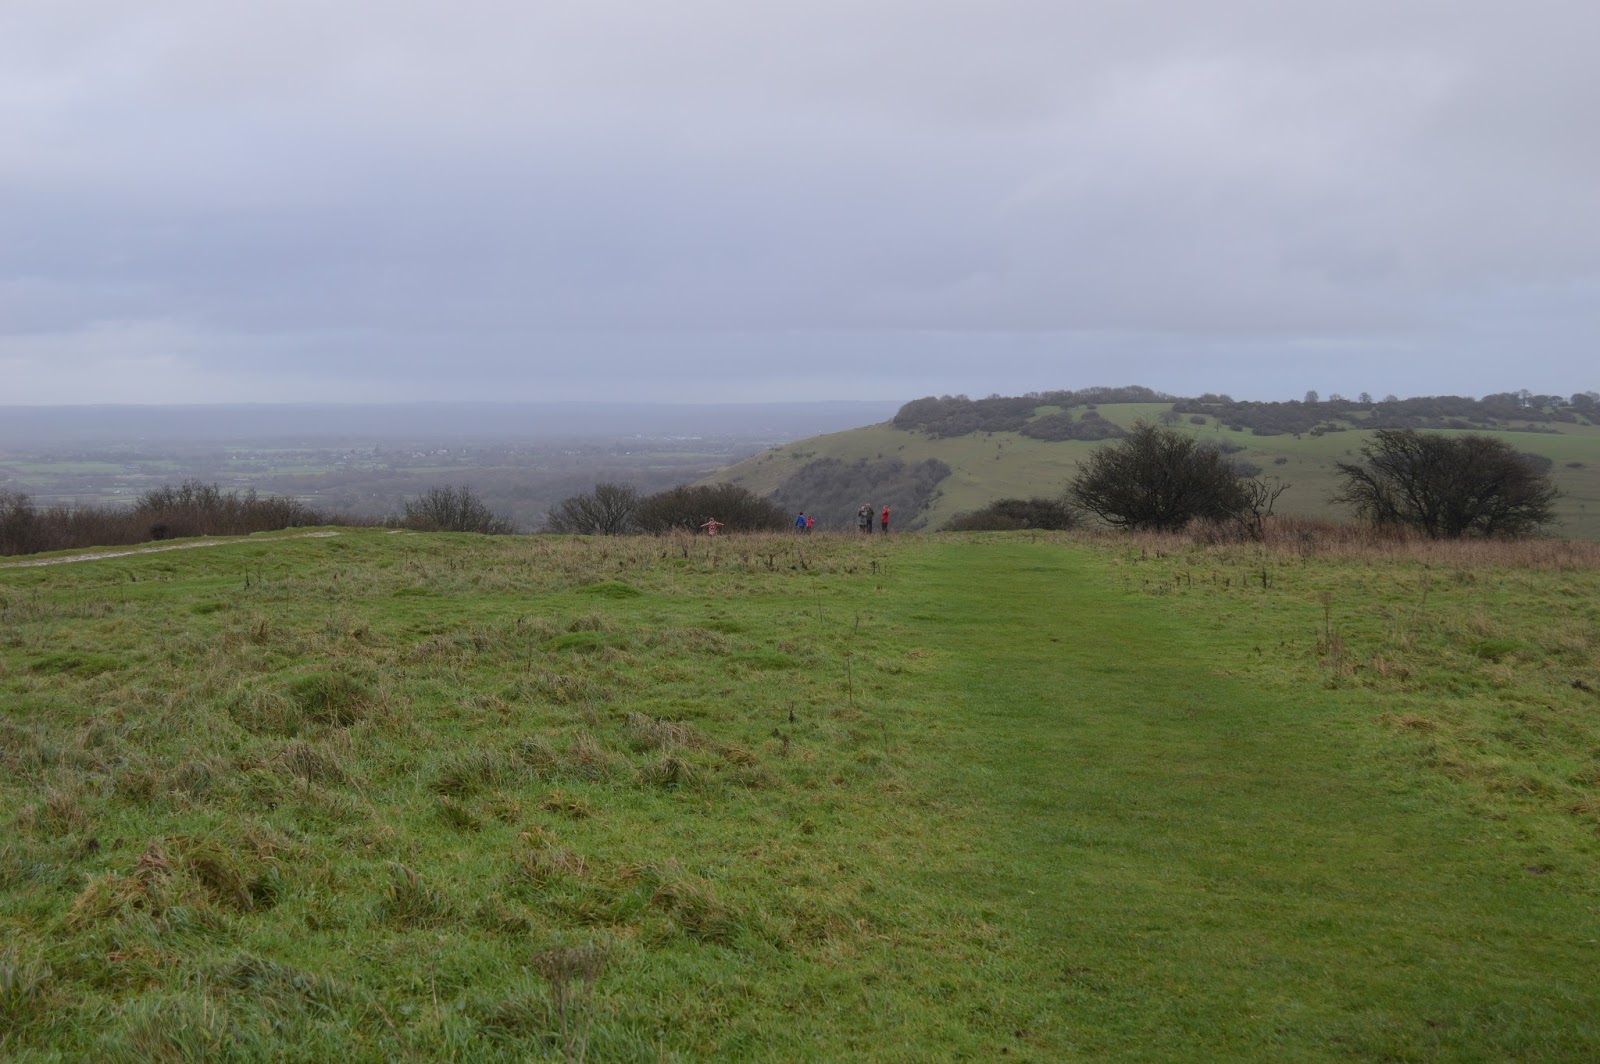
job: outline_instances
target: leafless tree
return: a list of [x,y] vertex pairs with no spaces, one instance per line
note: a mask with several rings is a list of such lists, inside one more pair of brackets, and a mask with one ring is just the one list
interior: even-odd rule
[[1140,423],[1123,439],[1092,454],[1069,483],[1068,496],[1073,502],[1113,525],[1132,529],[1177,530],[1196,518],[1220,521],[1235,518],[1247,509],[1248,502],[1243,479],[1225,455],[1181,431]]
[[545,531],[557,533],[592,535],[620,535],[637,531],[636,514],[641,500],[637,490],[630,485],[615,483],[597,483],[591,492],[568,497],[549,511],[545,521]]
[[1361,449],[1365,462],[1336,464],[1344,483],[1333,499],[1351,506],[1358,517],[1374,524],[1414,528],[1433,538],[1516,536],[1527,535],[1554,519],[1553,502],[1560,495],[1550,480],[1501,438],[1478,434],[1450,436],[1407,429],[1382,429]]

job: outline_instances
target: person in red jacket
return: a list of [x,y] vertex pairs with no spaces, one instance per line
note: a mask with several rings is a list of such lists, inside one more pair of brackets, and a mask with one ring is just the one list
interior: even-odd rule
[[891,512],[889,506],[885,505],[881,512],[881,532],[886,535],[889,531]]
[[707,535],[712,536],[716,536],[724,524],[711,517],[710,519],[699,527],[705,530]]

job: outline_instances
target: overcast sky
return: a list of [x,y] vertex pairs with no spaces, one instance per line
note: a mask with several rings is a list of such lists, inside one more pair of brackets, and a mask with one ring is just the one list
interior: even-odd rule
[[1580,0],[19,0],[0,0],[0,403],[471,399],[771,400],[910,397],[1136,383],[1183,394],[1222,390],[1243,397],[1600,389],[1600,4]]

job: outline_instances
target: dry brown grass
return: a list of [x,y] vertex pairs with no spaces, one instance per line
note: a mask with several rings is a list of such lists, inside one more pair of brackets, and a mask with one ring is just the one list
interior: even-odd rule
[[1099,529],[1072,534],[1097,543],[1137,544],[1156,554],[1176,554],[1197,546],[1247,550],[1266,555],[1422,563],[1444,568],[1469,569],[1484,567],[1527,568],[1562,571],[1600,568],[1600,543],[1546,538],[1433,540],[1417,532],[1299,517],[1277,516],[1268,520],[1262,540],[1242,539],[1223,526],[1198,522],[1177,533],[1133,532]]

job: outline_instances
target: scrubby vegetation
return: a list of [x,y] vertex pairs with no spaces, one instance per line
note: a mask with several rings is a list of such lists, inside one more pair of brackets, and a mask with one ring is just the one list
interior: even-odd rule
[[1097,410],[1089,409],[1076,419],[1071,413],[1064,411],[1044,415],[1022,425],[1018,431],[1022,435],[1030,438],[1050,441],[1073,440],[1095,441],[1120,438],[1126,435],[1126,430],[1102,417]]
[[222,491],[217,485],[188,480],[179,486],[165,486],[142,494],[130,508],[54,506],[40,509],[25,494],[0,492],[0,556],[97,546],[123,545],[166,539],[213,535],[241,535],[290,527],[337,523],[335,519],[290,499],[258,496],[254,491]]
[[1076,527],[1081,521],[1080,514],[1064,500],[1035,497],[1027,499],[1000,499],[979,510],[957,516],[946,525],[945,531],[1005,531],[1025,529],[1064,530]]
[[129,507],[58,505],[40,509],[25,494],[0,492],[0,556],[97,547],[121,546],[164,540],[211,536],[240,536],[295,527],[330,525],[354,527],[385,523],[420,531],[455,531],[505,535],[515,530],[510,520],[493,512],[469,486],[435,487],[404,503],[404,515],[381,522],[325,513],[292,499],[260,496],[253,490],[222,490],[219,485],[190,480],[176,486],[167,485],[145,492]]
[[1528,429],[1552,423],[1593,423],[1600,414],[1600,397],[1592,393],[1576,393],[1568,397],[1523,392],[1491,394],[1483,397],[1435,396],[1401,399],[1392,395],[1376,401],[1365,395],[1353,401],[1337,395],[1322,399],[1310,392],[1304,400],[1272,402],[1237,401],[1227,396],[1208,395],[1174,402],[1172,408],[1176,413],[1209,416],[1228,426],[1262,436],[1313,434],[1342,431],[1348,428],[1435,429]]
[[509,518],[496,513],[467,485],[437,486],[429,489],[419,496],[404,503],[403,527],[421,531],[469,532],[492,535],[511,534],[515,529]]
[[640,501],[634,513],[634,521],[639,531],[658,535],[676,531],[694,531],[713,518],[722,524],[726,532],[776,531],[788,527],[790,517],[774,502],[737,485],[722,483],[713,485],[681,485],[649,496]]
[[[896,428],[921,432],[932,437],[955,437],[980,432],[1023,432],[1041,406],[1067,408],[1099,403],[1136,403],[1168,401],[1174,398],[1138,385],[1117,388],[1095,387],[1075,391],[1067,390],[1033,393],[1018,397],[992,396],[974,401],[965,395],[921,398],[907,403],[894,416],[893,423]],[[1109,438],[1103,435],[1081,436],[1051,434],[1067,431],[1063,426],[1077,423],[1067,419],[1051,421],[1037,431],[1043,439],[1092,439]]]
[[1200,425],[1212,419],[1231,428],[1261,436],[1319,434],[1357,428],[1470,429],[1520,429],[1534,432],[1540,425],[1594,423],[1600,419],[1600,393],[1580,392],[1567,397],[1519,392],[1496,393],[1479,398],[1452,396],[1374,399],[1365,394],[1353,400],[1334,394],[1323,400],[1313,392],[1300,401],[1244,401],[1208,392],[1196,398],[1176,397],[1138,386],[1040,392],[1014,397],[991,396],[977,401],[964,396],[927,397],[906,403],[893,418],[894,427],[942,439],[984,432],[1012,432],[1047,440],[1115,438],[1117,427],[1097,418],[1092,410],[1075,419],[1069,411],[1098,404],[1167,403],[1175,421],[1184,414]]
[[876,512],[887,504],[902,520],[895,526],[909,531],[922,526],[919,516],[951,470],[947,464],[934,458],[911,464],[895,458],[845,462],[831,457],[811,461],[783,481],[770,497],[787,514],[803,511],[821,516],[824,526],[847,527],[854,512],[865,502]]
[[675,532],[697,532],[709,520],[716,519],[726,532],[776,531],[787,527],[789,519],[780,507],[743,487],[725,483],[710,485],[680,485],[643,497],[630,484],[600,483],[588,492],[570,496],[553,508],[545,520],[544,531],[557,534],[618,535],[640,532],[659,535]]

